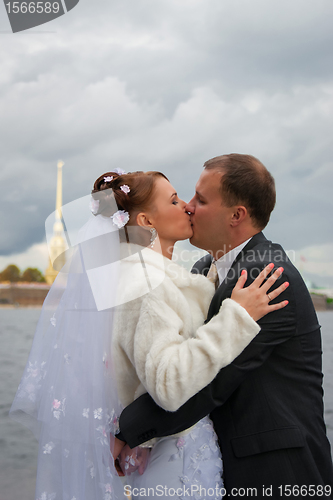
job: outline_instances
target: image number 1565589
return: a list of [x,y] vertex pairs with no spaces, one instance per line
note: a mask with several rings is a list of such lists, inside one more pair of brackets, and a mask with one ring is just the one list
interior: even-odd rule
[[12,2],[5,3],[7,10],[8,14],[22,13],[23,14],[27,13],[34,14],[48,14],[53,13],[58,14],[60,7],[59,2],[44,2],[40,1],[34,2],[21,2],[16,1]]

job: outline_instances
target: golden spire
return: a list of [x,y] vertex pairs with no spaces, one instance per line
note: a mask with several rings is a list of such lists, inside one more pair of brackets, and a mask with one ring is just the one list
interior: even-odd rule
[[56,216],[60,221],[62,217],[61,211],[62,203],[62,168],[64,164],[63,160],[59,160],[57,164],[57,182],[56,203]]
[[52,262],[53,264],[57,258],[57,269],[60,269],[65,263],[65,256],[66,244],[63,236],[64,232],[64,229],[62,221],[62,168],[65,163],[60,159],[57,164],[57,180],[56,201],[55,222],[53,226],[53,236],[50,241],[49,248],[50,257],[49,260],[49,265],[46,271],[45,276],[47,283],[52,284],[54,281],[58,273],[53,267]]

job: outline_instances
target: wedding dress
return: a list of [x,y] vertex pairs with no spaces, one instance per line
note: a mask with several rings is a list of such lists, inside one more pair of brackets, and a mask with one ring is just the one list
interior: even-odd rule
[[[151,249],[138,250],[135,246],[123,257],[118,232],[110,217],[97,216],[91,218],[82,229],[65,266],[59,274],[44,303],[28,362],[10,412],[11,416],[31,429],[39,441],[38,469],[36,485],[36,500],[116,500],[124,498],[124,485],[116,473],[111,452],[121,409],[147,390],[161,406],[174,410],[209,382],[224,365],[230,363],[259,331],[259,327],[239,305],[229,299],[224,304],[225,314],[216,316],[208,325],[203,325],[214,287],[202,276],[194,276]],[[152,487],[160,485],[167,488],[192,487],[192,495],[199,498],[220,498],[222,494],[195,489],[222,487],[222,461],[215,433],[207,416],[190,429],[179,435],[159,439],[154,443],[148,467],[143,476],[133,475],[133,486]],[[186,488],[177,496],[187,498]],[[219,330],[221,320],[227,328]]]
[[223,463],[215,432],[211,420],[206,416],[188,431],[178,436],[170,436],[159,439],[153,447],[146,471],[141,476],[137,472],[131,475],[128,480],[129,485],[128,492],[132,493],[132,498],[151,496],[164,499],[172,497],[184,499],[189,498],[218,500],[224,495],[223,480]]

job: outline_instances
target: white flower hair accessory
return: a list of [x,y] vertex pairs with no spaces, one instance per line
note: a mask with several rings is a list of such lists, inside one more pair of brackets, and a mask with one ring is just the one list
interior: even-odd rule
[[120,186],[120,189],[126,194],[127,194],[131,191],[130,190],[129,186],[124,184],[125,185]]
[[91,198],[90,203],[90,209],[93,215],[96,215],[99,209],[99,200],[95,200],[94,198]]
[[113,180],[113,176],[105,176],[104,178],[104,182],[111,182]]
[[118,210],[111,218],[114,225],[116,225],[118,228],[119,229],[125,226],[126,224],[129,220],[129,213],[123,210]]
[[126,174],[126,170],[125,172],[124,170],[119,168],[116,168],[112,170],[119,175],[123,175]]

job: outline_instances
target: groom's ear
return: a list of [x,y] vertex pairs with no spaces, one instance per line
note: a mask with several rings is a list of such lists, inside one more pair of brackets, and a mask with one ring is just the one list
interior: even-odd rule
[[137,224],[142,227],[149,229],[152,227],[152,224],[149,219],[146,213],[141,212],[137,214],[136,219]]
[[236,206],[234,207],[233,208],[233,212],[231,218],[231,227],[235,227],[242,223],[247,217],[248,216],[248,212],[245,206]]

